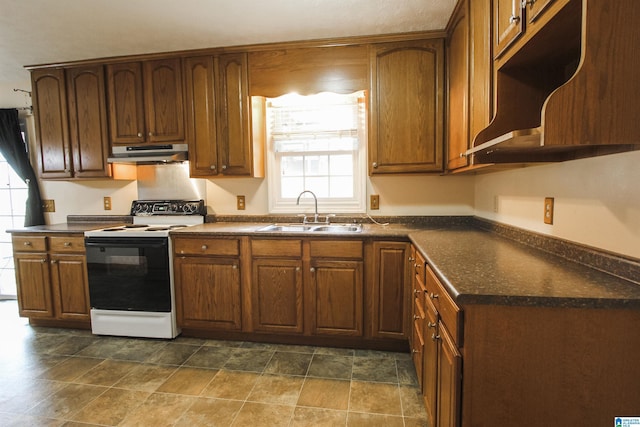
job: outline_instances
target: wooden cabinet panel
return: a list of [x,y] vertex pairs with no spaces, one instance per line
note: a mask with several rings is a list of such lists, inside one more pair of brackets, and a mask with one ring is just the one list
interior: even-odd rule
[[338,335],[363,336],[363,263],[359,261],[338,261],[312,260],[311,269],[311,281],[310,285],[311,295],[310,301],[312,306],[310,312],[312,319],[312,333],[318,335]]
[[186,101],[186,135],[189,146],[189,157],[190,173],[191,177],[206,176],[215,176],[218,172],[217,110],[216,71],[216,59],[212,56],[202,56],[184,59]]
[[68,95],[69,121],[70,137],[73,159],[73,176],[78,178],[89,177],[110,177],[110,170],[107,160],[109,153],[109,143],[107,129],[107,106],[106,102],[104,68],[100,66],[86,66],[88,67],[71,68],[66,71]]
[[527,7],[526,12],[527,22],[532,23],[538,19],[541,15],[555,0],[536,0],[532,1],[530,0],[526,2]]
[[363,256],[363,242],[355,240],[311,240],[309,243],[309,250],[311,258],[338,258],[342,259],[347,258],[354,258],[361,259]]
[[72,161],[70,148],[66,86],[64,74],[64,70],[53,68],[32,71],[31,75],[33,94],[33,102],[36,132],[38,173],[41,178],[68,178],[72,176]]
[[147,142],[167,142],[184,140],[184,121],[181,62],[179,58],[167,59],[143,62],[144,76],[144,91],[147,126]]
[[372,335],[381,338],[391,338],[403,340],[407,338],[409,326],[407,313],[410,308],[409,304],[408,288],[410,277],[408,258],[409,244],[401,242],[374,242],[373,246],[374,256],[375,275],[372,279],[373,287],[372,297],[373,301]]
[[369,154],[371,174],[399,173],[440,172],[443,168],[443,139],[444,103],[443,99],[444,75],[444,48],[442,39],[377,45],[371,49],[371,89]]
[[85,252],[84,237],[68,236],[63,237],[48,237],[49,244],[49,248],[51,252],[60,253],[72,252],[83,253]]
[[47,241],[46,237],[42,236],[17,236],[13,235],[12,238],[12,247],[14,252],[45,252],[47,248]]
[[298,239],[252,239],[251,244],[251,249],[253,257],[278,257],[276,258],[293,257],[300,258],[302,255],[302,241]]
[[268,332],[281,332],[293,334],[302,334],[304,325],[303,307],[302,261],[298,259],[294,260],[288,259],[253,259],[252,290],[253,324],[254,330]]
[[49,264],[46,253],[16,253],[14,256],[19,310],[20,316],[25,317],[44,318],[50,318],[54,316],[53,301],[51,293]]
[[51,254],[51,280],[57,317],[61,319],[90,321],[90,308],[86,262],[86,257],[83,255],[65,255]]
[[438,360],[437,364],[438,368],[437,405],[437,416],[435,426],[442,427],[458,426],[460,422],[460,415],[461,369],[462,358],[455,344],[444,328],[440,328],[439,331]]
[[437,420],[438,373],[438,344],[437,339],[438,315],[436,310],[429,300],[425,304],[424,354],[422,379],[424,402],[429,420]]
[[111,64],[107,65],[107,73],[109,112],[110,136],[113,144],[120,144],[141,143],[145,141],[145,134],[144,101],[142,81],[142,68],[141,63],[133,63]]
[[175,264],[176,312],[179,326],[186,327],[201,327],[226,330],[239,330],[241,326],[241,293],[239,260],[234,258],[196,257],[176,257]]
[[522,11],[521,0],[494,0],[494,18],[493,22],[494,30],[494,52],[496,58],[502,55],[506,50],[510,46],[524,33],[525,27],[525,22]]
[[218,110],[219,116],[219,131],[218,135],[219,147],[220,167],[224,175],[251,175],[253,163],[251,133],[251,107],[248,89],[248,70],[246,53],[225,54],[219,57],[219,70],[220,106]]
[[[424,340],[423,319],[415,319],[413,323],[412,333],[411,354],[415,369],[419,385],[421,389],[425,386],[423,385],[424,353]],[[415,316],[419,316],[417,313]]]
[[218,238],[196,238],[175,238],[173,242],[174,252],[179,255],[205,255],[228,256],[239,256],[240,252],[240,243],[238,239],[234,238],[230,239]]

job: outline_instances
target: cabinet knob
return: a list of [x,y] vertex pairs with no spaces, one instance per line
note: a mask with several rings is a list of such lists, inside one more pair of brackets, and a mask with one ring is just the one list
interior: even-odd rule
[[211,165],[210,168],[212,170],[216,170],[216,165]]
[[459,157],[462,158],[466,157],[466,153],[460,153]]
[[237,269],[238,267],[235,263],[232,267],[233,269]]
[[295,270],[297,272],[299,272],[301,270],[300,267],[296,267]]
[[509,18],[509,22],[512,24],[517,23],[519,22],[521,18],[519,16],[513,15]]
[[422,318],[418,315],[414,315],[413,318],[414,320],[418,320]]
[[435,341],[441,338],[440,337],[440,336],[435,334],[434,332],[431,337],[433,341]]
[[410,263],[411,262],[415,261],[415,258],[414,258],[410,256],[408,259]]
[[57,260],[51,260],[50,263],[52,264],[56,264],[57,262]]
[[32,246],[32,242],[28,241],[26,241],[22,244],[25,246]]
[[207,250],[208,248],[208,246],[206,245],[202,245],[201,249],[203,250]]
[[416,349],[412,349],[412,353],[415,353],[413,354],[418,353],[420,352],[420,351]]
[[137,135],[138,138],[142,138],[143,136],[144,135],[140,132],[138,132]]
[[312,267],[310,268],[310,272],[313,272],[311,273],[315,272],[315,268],[313,267]]
[[533,6],[533,4],[537,1],[535,0],[522,0],[521,5],[522,8],[526,8],[526,6]]
[[433,291],[430,295],[430,298],[435,299],[439,298],[439,294],[434,294]]
[[40,260],[41,263],[45,263],[46,261],[46,259],[44,258]]
[[427,325],[430,328],[435,328],[436,324],[435,322],[428,322]]
[[420,292],[420,290],[416,289],[414,289],[414,295],[418,296]]
[[377,162],[373,162],[372,165],[372,167],[375,168],[373,169],[378,168],[378,164]]
[[227,165],[222,165],[222,169],[225,170],[227,169]]
[[152,137],[150,136],[153,136],[153,134],[154,133],[150,132],[149,131],[148,136]]
[[66,247],[71,247],[71,243],[69,242],[64,242],[63,246]]

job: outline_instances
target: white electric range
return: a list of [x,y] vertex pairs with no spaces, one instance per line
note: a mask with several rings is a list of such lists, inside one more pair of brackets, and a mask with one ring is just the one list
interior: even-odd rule
[[173,281],[172,254],[169,231],[203,223],[206,210],[203,200],[192,201],[184,200],[139,200],[132,202],[131,210],[133,224],[104,228],[85,232],[85,243],[87,258],[88,284],[90,297],[92,330],[93,334],[159,338],[175,338],[180,332],[176,321],[175,308],[175,294]]

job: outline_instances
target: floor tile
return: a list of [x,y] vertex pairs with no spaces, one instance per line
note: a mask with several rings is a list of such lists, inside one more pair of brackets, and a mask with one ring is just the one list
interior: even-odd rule
[[304,380],[305,378],[275,375],[261,375],[258,379],[247,399],[248,401],[286,405],[295,405],[298,400]]
[[151,393],[122,389],[110,388],[91,402],[78,412],[77,412],[70,417],[73,421],[85,423],[115,426],[119,424],[126,417],[128,413],[134,410],[144,402]]
[[353,357],[322,354],[318,354],[314,354],[308,371],[308,375],[314,377],[341,379],[351,379],[353,367]]
[[254,387],[261,374],[250,372],[234,371],[220,370],[211,381],[207,387],[202,391],[201,396],[212,397],[226,399],[245,400]]
[[347,422],[347,427],[404,427],[404,421],[402,417],[398,416],[383,415],[375,414],[363,413],[349,412]]
[[404,417],[419,418],[426,418],[426,412],[423,399],[422,394],[419,388],[414,386],[405,386],[401,385],[399,389],[403,412]]
[[297,405],[301,406],[340,410],[347,410],[349,405],[350,385],[350,381],[344,380],[338,380],[315,378],[307,378],[304,383]]
[[199,345],[194,345],[173,343],[169,343],[145,360],[146,363],[177,365],[181,365],[187,361],[193,354],[197,352],[200,347]]
[[233,354],[225,364],[224,369],[257,372],[263,372],[267,364],[275,352],[271,350],[262,350],[239,348],[234,350]]
[[184,365],[188,366],[217,369],[222,368],[229,359],[235,352],[234,348],[227,347],[207,346],[203,346],[196,351],[191,357],[184,362]]
[[33,416],[23,415],[15,415],[6,420],[6,421],[0,418],[0,424],[4,427],[23,427],[27,426],[50,427],[60,427],[64,425],[65,421],[49,418]]
[[350,403],[349,407],[350,411],[381,414],[396,415],[402,415],[399,387],[393,384],[379,383],[356,381],[352,381],[351,386]]
[[128,342],[127,338],[109,337],[101,337],[101,339],[93,343],[76,354],[79,356],[107,358],[112,358]]
[[265,373],[276,374],[289,375],[306,376],[313,354],[311,353],[296,353],[276,351],[268,363],[264,371]]
[[138,364],[131,362],[107,359],[98,364],[74,381],[78,383],[98,385],[107,386],[111,386],[120,380],[131,371],[138,366]]
[[71,357],[43,372],[38,378],[59,381],[71,381],[81,376],[99,364],[104,360],[96,358],[76,357]]
[[301,407],[297,406],[295,409],[292,421],[291,422],[290,427],[327,427],[344,426],[346,425],[347,413],[346,411],[340,411],[325,409]]
[[144,362],[155,353],[166,346],[167,342],[163,340],[139,339],[131,339],[126,341],[122,347],[112,356],[114,359],[118,359]]
[[338,356],[344,356],[353,357],[355,353],[355,350],[346,348],[323,347],[316,347],[314,353],[315,354],[333,355]]
[[176,367],[142,364],[133,369],[119,381],[114,385],[115,387],[144,391],[153,392],[165,382],[173,373],[177,369]]
[[280,427],[284,427],[288,426],[293,414],[295,406],[277,405],[252,402],[246,402],[231,425],[233,427],[254,427],[259,426]]
[[356,380],[382,382],[393,383],[398,383],[398,378],[396,366],[396,362],[394,358],[383,358],[355,357],[353,364],[353,373],[352,378]]
[[418,386],[417,375],[415,369],[414,363],[411,359],[401,360],[396,359],[397,372],[398,376],[398,380],[399,384]]
[[52,348],[49,354],[64,355],[75,355],[87,347],[96,342],[97,339],[95,337],[85,336],[71,336],[62,343],[56,347]]
[[91,401],[106,391],[105,387],[77,384],[69,384],[54,393],[47,399],[43,401],[28,411],[28,415],[62,419],[70,414],[80,410]]
[[201,393],[217,373],[217,370],[187,367],[179,367],[157,390],[158,392],[171,393],[197,396]]
[[191,406],[182,416],[175,425],[177,427],[213,426],[229,426],[239,413],[243,405],[243,401],[204,398],[200,397]]
[[15,379],[0,382],[0,412],[5,412],[26,414],[29,410],[48,398],[53,394],[66,386],[66,383],[46,380],[30,379]]
[[196,399],[193,397],[162,393],[153,393],[139,406],[134,410],[130,412],[120,424],[123,427],[130,427],[151,426],[158,427],[171,426],[179,420]]
[[427,417],[416,418],[408,417],[404,417],[404,427],[430,427],[430,425],[427,421]]

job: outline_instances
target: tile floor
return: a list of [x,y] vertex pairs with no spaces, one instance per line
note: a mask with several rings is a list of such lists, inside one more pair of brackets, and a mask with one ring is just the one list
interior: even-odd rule
[[85,331],[30,327],[26,319],[18,318],[16,301],[2,301],[0,308],[0,426],[252,426],[427,426],[425,410],[417,386],[416,376],[409,354],[302,346],[278,345],[185,338],[179,337],[173,341],[94,336]]

